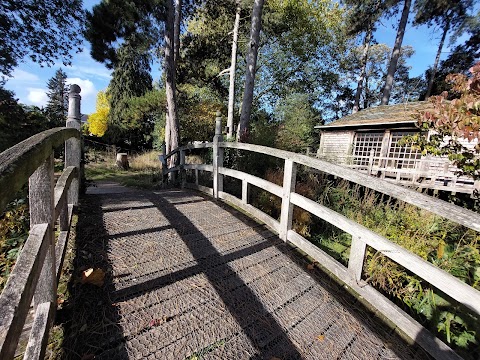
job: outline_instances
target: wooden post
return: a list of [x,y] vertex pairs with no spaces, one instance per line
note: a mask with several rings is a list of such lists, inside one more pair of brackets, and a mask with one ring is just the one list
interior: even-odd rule
[[29,195],[30,217],[30,228],[38,224],[49,224],[48,231],[46,238],[49,244],[48,249],[42,269],[41,274],[36,287],[34,298],[35,309],[40,303],[50,302],[56,304],[56,273],[54,225],[54,159],[52,153],[47,159],[29,178]]
[[375,151],[376,150],[372,149],[370,150],[368,166],[367,170],[367,174],[369,177],[372,173],[373,164]]
[[199,183],[199,170],[197,169],[195,169],[195,185],[197,185],[198,187]]
[[224,149],[219,147],[218,144],[223,141],[222,130],[222,123],[221,112],[217,110],[216,117],[216,122],[215,135],[213,141],[213,194],[215,199],[218,199],[219,195],[219,192],[223,191],[223,175],[218,172],[218,168],[223,166],[223,159]]
[[186,172],[184,167],[185,165],[185,150],[181,150],[180,153],[180,165],[179,176],[180,178],[181,188],[184,188],[186,183]]
[[[78,200],[80,184],[80,181],[83,177],[80,166],[81,160],[81,139],[71,138],[66,141],[65,146],[65,167],[72,166],[77,167],[79,177],[73,180],[70,186],[68,194],[68,202],[74,205],[78,205]],[[66,127],[74,128],[81,132],[81,126],[80,119],[81,121],[80,104],[81,98],[80,94],[81,90],[78,85],[74,84],[70,86],[68,115],[66,125]]]
[[283,188],[282,195],[281,216],[280,221],[279,236],[282,240],[287,241],[287,233],[292,227],[293,209],[293,205],[290,201],[291,193],[295,191],[296,177],[296,164],[291,160],[287,159],[285,160],[284,171]]
[[348,266],[348,270],[353,277],[357,282],[361,280],[362,273],[364,260],[366,249],[366,242],[362,241],[360,237],[356,236],[352,236],[352,241],[350,251]]
[[242,203],[244,204],[248,204],[249,192],[249,184],[247,180],[243,179],[242,182]]

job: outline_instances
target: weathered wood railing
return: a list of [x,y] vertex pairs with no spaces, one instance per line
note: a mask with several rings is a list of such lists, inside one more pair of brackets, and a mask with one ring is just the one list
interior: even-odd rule
[[[0,154],[0,213],[26,183],[29,182],[30,228],[29,235],[18,257],[14,268],[0,297],[0,359],[13,359],[33,298],[34,312],[33,323],[24,355],[24,359],[43,359],[50,329],[57,305],[57,288],[69,234],[73,209],[78,202],[80,175],[81,148],[80,135],[80,87],[72,84],[69,96],[69,109],[67,127],[48,130],[33,136],[10,148]],[[53,150],[65,143],[65,167],[59,179],[54,184],[54,165]],[[59,234],[55,239],[55,222],[59,219]]]
[[457,169],[448,158],[430,157],[429,156],[416,159],[412,158],[385,156],[376,156],[374,150],[371,150],[370,156],[355,156],[347,160],[347,167],[399,184],[412,186],[420,188],[426,188],[446,191],[472,194],[476,190],[480,190],[480,181],[476,181],[466,176],[460,176],[456,174]]
[[[217,117],[216,134],[213,142],[187,145],[173,151],[164,157],[166,159],[176,152],[180,152],[180,164],[165,171],[170,172],[178,171],[183,186],[200,190],[211,195],[215,198],[223,199],[242,209],[262,221],[279,234],[280,238],[294,245],[306,253],[370,304],[381,314],[394,323],[401,332],[416,342],[437,359],[460,359],[458,355],[444,343],[428,331],[420,324],[361,278],[365,259],[367,245],[391,259],[467,308],[473,316],[480,317],[480,292],[418,256],[361,225],[330,209],[295,192],[297,165],[303,165],[353,182],[429,211],[476,231],[480,231],[480,215],[476,213],[426,195],[366,175],[341,166],[307,156],[262,146],[232,142],[224,142],[221,133],[221,118]],[[351,234],[352,238],[348,267],[345,267],[292,229],[293,206],[297,206]],[[285,160],[283,187],[244,172],[223,167],[223,155],[225,147],[264,154]],[[251,184],[282,198],[280,221],[276,220],[248,203],[248,192]],[[185,153],[188,149],[213,148],[213,164],[185,164]],[[242,199],[223,191],[223,176],[233,177],[242,181]],[[199,185],[199,171],[213,172],[213,188]],[[186,183],[184,171],[188,169],[195,170],[195,183]]]

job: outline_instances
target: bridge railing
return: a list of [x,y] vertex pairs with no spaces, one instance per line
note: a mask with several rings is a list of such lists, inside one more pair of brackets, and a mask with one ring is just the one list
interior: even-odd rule
[[[446,272],[380,235],[334,211],[295,192],[297,166],[301,165],[333,175],[377,191],[438,215],[476,231],[480,231],[480,215],[474,212],[400,186],[378,179],[348,168],[303,155],[257,145],[233,142],[223,142],[221,131],[221,119],[217,113],[216,134],[213,142],[188,145],[175,150],[166,156],[165,160],[174,153],[180,152],[180,164],[165,172],[179,172],[183,186],[200,190],[217,198],[225,200],[242,209],[263,222],[278,234],[280,238],[300,249],[311,257],[365,300],[381,314],[394,323],[401,332],[416,342],[437,359],[461,359],[453,350],[373,287],[361,278],[368,246],[394,261],[464,306],[475,317],[480,317],[480,292]],[[352,235],[352,244],[347,268],[332,257],[292,229],[293,206],[297,206]],[[283,187],[245,172],[223,167],[223,156],[225,147],[257,153],[284,159],[284,172]],[[251,184],[275,195],[282,199],[280,220],[275,219],[248,203],[248,193]],[[213,164],[185,164],[185,151],[198,148],[213,148]],[[224,176],[236,178],[242,182],[242,195],[240,199],[224,191],[223,186]],[[199,185],[198,177],[199,170],[213,173],[213,188]],[[181,173],[188,169],[195,170],[195,183],[186,183],[186,177]]]
[[[30,232],[16,263],[0,296],[0,359],[13,359],[33,299],[34,316],[29,338],[24,355],[24,359],[43,359],[47,343],[49,331],[52,324],[57,304],[57,287],[61,271],[70,230],[73,208],[78,202],[78,198],[81,168],[80,115],[80,87],[72,84],[69,96],[69,110],[66,128],[56,128],[39,133],[0,153],[0,213],[16,195],[28,181],[29,187]],[[65,163],[63,172],[55,183],[54,178],[54,163],[53,150],[65,143]],[[55,225],[58,219],[59,235],[55,237]]]

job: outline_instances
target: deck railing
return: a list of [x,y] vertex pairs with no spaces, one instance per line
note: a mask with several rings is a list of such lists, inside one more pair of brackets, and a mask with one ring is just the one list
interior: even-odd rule
[[[76,85],[72,85],[70,91],[68,120],[65,128],[57,128],[45,131],[33,136],[10,148],[0,154],[0,213],[16,195],[28,181],[29,187],[30,221],[30,232],[16,263],[0,296],[0,359],[13,359],[33,298],[34,318],[23,359],[43,359],[47,343],[49,331],[52,324],[57,304],[57,288],[70,230],[73,208],[78,202],[80,179],[81,146],[80,137],[80,88]],[[53,150],[65,143],[65,156],[64,171],[54,184],[54,165]],[[58,218],[59,232],[55,237],[55,225]]]
[[447,158],[426,156],[428,157],[411,158],[390,156],[376,156],[374,150],[372,150],[369,156],[353,156],[345,160],[347,167],[375,176],[388,181],[420,188],[426,188],[454,192],[472,194],[475,190],[480,191],[480,181],[476,181],[466,176],[457,175],[458,169]]
[[[165,173],[178,172],[183,186],[200,190],[216,198],[225,200],[247,212],[263,222],[278,234],[281,239],[295,246],[315,259],[318,263],[370,304],[381,314],[393,322],[402,333],[416,342],[437,359],[461,359],[454,351],[386,297],[361,278],[368,245],[419,277],[464,306],[475,317],[480,317],[480,292],[446,272],[380,235],[334,211],[295,192],[297,166],[301,165],[327,173],[385,194],[443,217],[476,231],[480,231],[480,215],[474,212],[417,192],[329,162],[303,155],[257,145],[233,142],[223,142],[221,131],[221,119],[217,113],[216,134],[213,142],[207,143],[191,144],[179,148],[164,156],[165,161],[174,153],[180,153],[180,165],[165,170]],[[347,268],[292,229],[292,218],[294,205],[299,207],[352,235],[352,241]],[[225,147],[257,153],[284,159],[284,172],[283,187],[266,180],[244,172],[224,167],[223,156]],[[281,215],[279,220],[273,218],[248,203],[248,193],[251,184],[282,198]],[[190,149],[213,148],[213,164],[187,164],[185,154]],[[242,180],[242,197],[238,198],[224,191],[223,184],[225,176]],[[213,172],[213,188],[199,185],[199,171]],[[187,183],[184,172],[189,169],[195,171],[195,183]]]

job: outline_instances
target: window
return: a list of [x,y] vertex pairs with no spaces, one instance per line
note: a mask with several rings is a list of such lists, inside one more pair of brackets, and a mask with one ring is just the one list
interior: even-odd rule
[[409,146],[403,146],[399,145],[399,141],[406,135],[412,135],[416,132],[402,131],[391,132],[390,142],[388,152],[388,158],[392,158],[392,161],[389,160],[389,166],[400,169],[401,168],[415,168],[415,165],[418,159],[420,159],[421,155],[418,151],[413,149]]
[[368,166],[369,158],[370,154],[370,150],[375,150],[374,156],[380,156],[382,146],[382,142],[384,134],[383,132],[360,132],[355,135],[355,138],[353,152],[353,164],[356,165]]

